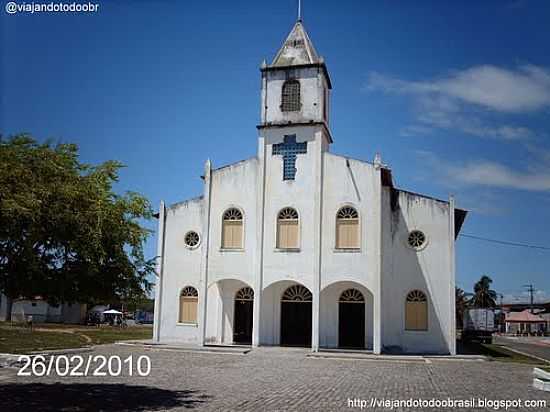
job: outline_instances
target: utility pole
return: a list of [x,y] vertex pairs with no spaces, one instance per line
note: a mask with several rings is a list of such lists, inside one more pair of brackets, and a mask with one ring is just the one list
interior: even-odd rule
[[534,296],[534,292],[535,290],[533,285],[531,284],[526,285],[522,286],[527,289],[527,290],[530,294],[530,312],[533,313]]

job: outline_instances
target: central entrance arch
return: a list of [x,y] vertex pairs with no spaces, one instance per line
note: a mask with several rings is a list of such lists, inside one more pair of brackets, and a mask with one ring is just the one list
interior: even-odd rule
[[312,330],[312,294],[307,288],[301,285],[292,285],[285,290],[281,299],[281,337],[280,341],[281,345],[292,346],[302,346],[307,347],[311,346]]
[[339,298],[338,307],[338,313],[339,333],[338,346],[344,348],[365,348],[365,299],[362,293],[354,287],[343,291]]
[[234,311],[233,342],[239,344],[252,344],[253,313],[254,293],[253,288],[247,287],[243,287],[237,291],[235,296]]

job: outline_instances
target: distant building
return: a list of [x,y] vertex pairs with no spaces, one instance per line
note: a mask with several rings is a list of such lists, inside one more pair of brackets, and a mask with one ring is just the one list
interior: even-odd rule
[[[11,316],[11,321],[22,322],[26,320],[32,315],[33,322],[73,323],[76,324],[84,322],[86,314],[86,305],[77,303],[72,304],[66,303],[56,306],[48,304],[44,299],[37,297],[36,299],[28,300],[15,300],[12,305]],[[7,320],[7,299],[4,295],[0,295],[0,320]]]
[[528,310],[525,310],[521,312],[512,312],[506,313],[505,321],[506,329],[506,333],[515,334],[528,334],[546,331],[547,321],[541,316],[533,314]]

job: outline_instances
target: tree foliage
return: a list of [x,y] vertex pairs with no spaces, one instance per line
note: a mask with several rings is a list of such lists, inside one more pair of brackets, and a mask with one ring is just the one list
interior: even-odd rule
[[483,275],[478,282],[474,285],[474,294],[472,298],[472,305],[477,308],[492,308],[496,307],[497,294],[496,291],[492,290],[491,287],[492,280],[489,276]]
[[456,322],[458,327],[462,328],[464,316],[464,313],[468,307],[469,301],[466,296],[466,294],[464,290],[458,287],[455,287],[455,298]]
[[150,203],[138,193],[115,194],[113,184],[118,181],[118,171],[124,165],[115,161],[107,161],[98,165],[79,163],[77,146],[73,144],[40,144],[29,135],[18,135],[6,139],[0,138],[0,291],[11,299],[41,297],[53,304],[64,302],[89,302],[140,299],[150,291],[151,285],[147,278],[154,271],[153,261],[144,259],[143,245],[150,232],[140,225],[140,220],[152,218]]

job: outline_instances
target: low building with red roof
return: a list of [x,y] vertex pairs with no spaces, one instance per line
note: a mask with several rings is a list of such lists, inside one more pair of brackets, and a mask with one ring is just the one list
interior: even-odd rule
[[544,332],[546,328],[546,320],[539,316],[532,313],[528,310],[525,310],[520,312],[512,312],[506,313],[505,317],[506,333],[518,334],[533,333]]

